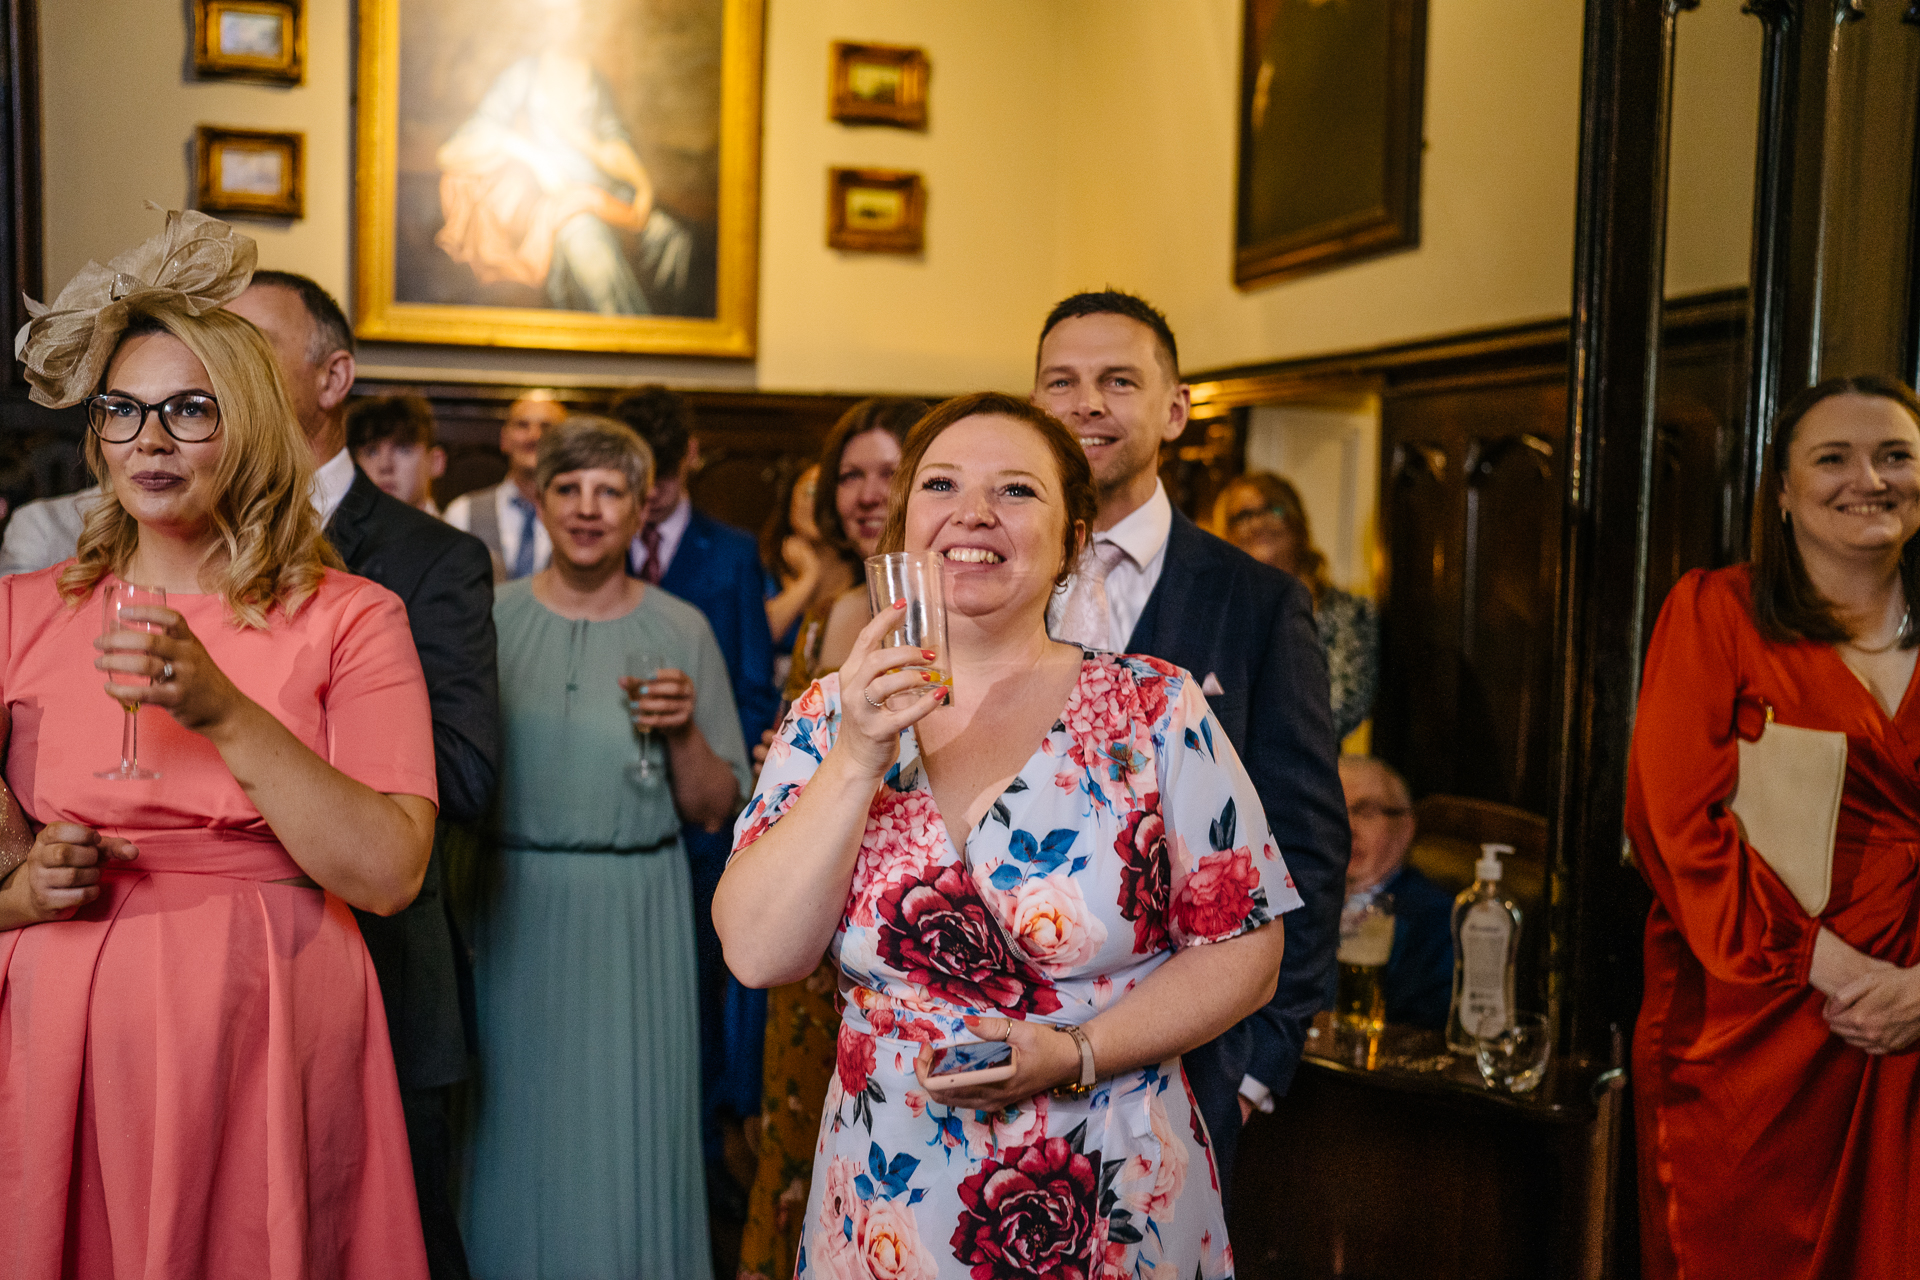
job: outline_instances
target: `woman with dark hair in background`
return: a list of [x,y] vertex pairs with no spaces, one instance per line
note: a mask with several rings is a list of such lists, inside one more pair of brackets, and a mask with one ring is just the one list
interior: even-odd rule
[[[805,979],[770,990],[763,1072],[764,1092],[755,1177],[749,1192],[748,1219],[742,1238],[740,1275],[783,1280],[792,1273],[810,1181],[820,1112],[835,1065],[836,971],[825,960]],[[822,675],[836,669],[869,617],[863,561],[874,552],[886,522],[890,489],[907,431],[929,408],[927,401],[877,396],[853,404],[831,430],[822,449],[813,515],[826,554],[846,565],[852,581],[835,594],[819,594],[803,618],[783,696],[790,702]]]
[[[350,906],[391,916],[415,897],[428,866],[438,796],[428,697],[401,601],[386,589],[341,571],[314,504],[312,458],[266,337],[223,305],[248,286],[255,245],[202,214],[170,214],[166,232],[103,268],[93,263],[26,329],[23,356],[39,404],[87,406],[87,460],[105,488],[65,564],[0,580],[0,724],[10,793],[0,795],[0,1078],[0,1269],[10,1276],[348,1276],[426,1278],[428,1273],[400,1096],[377,977]],[[125,598],[134,583],[165,590],[165,603]],[[117,748],[149,773],[107,770]],[[103,598],[128,606],[103,636]]]
[[682,822],[717,829],[725,824],[749,775],[724,657],[704,616],[696,608],[626,571],[628,550],[641,524],[654,469],[651,452],[634,430],[610,419],[576,414],[543,434],[534,477],[540,514],[554,545],[550,567],[499,589],[494,614],[499,636],[503,737],[498,873],[475,914],[475,973],[482,1069],[466,1182],[464,1233],[474,1273],[486,1280],[580,1277],[705,1277],[711,1272],[702,1158],[693,899]]
[[820,466],[813,462],[792,476],[777,490],[775,506],[758,536],[761,564],[779,588],[766,604],[768,623],[776,645],[776,683],[783,687],[791,670],[793,652],[816,653],[828,606],[854,582],[856,575],[849,558],[828,545],[814,515]]
[[[1913,1166],[1920,1032],[1920,709],[1911,691],[1920,638],[1912,613],[1920,586],[1920,403],[1908,387],[1881,377],[1830,379],[1790,400],[1777,419],[1752,513],[1752,562],[1684,576],[1666,599],[1647,657],[1632,742],[1626,821],[1637,861],[1655,896],[1645,935],[1645,993],[1633,1047],[1645,1275],[1709,1280],[1764,1275],[1789,1280],[1910,1275],[1920,1249],[1920,1183]],[[1824,906],[1811,915],[1753,842],[1779,833],[1746,831],[1729,806],[1747,767],[1738,748],[1781,726],[1845,734],[1845,775]],[[1821,800],[1811,786],[1783,800],[1813,808]]]
[[1291,573],[1308,587],[1313,599],[1316,625],[1326,653],[1336,734],[1342,740],[1370,716],[1378,680],[1378,624],[1374,603],[1333,586],[1327,572],[1327,558],[1314,544],[1305,508],[1293,483],[1271,472],[1253,472],[1234,478],[1215,502],[1214,531],[1261,562]]

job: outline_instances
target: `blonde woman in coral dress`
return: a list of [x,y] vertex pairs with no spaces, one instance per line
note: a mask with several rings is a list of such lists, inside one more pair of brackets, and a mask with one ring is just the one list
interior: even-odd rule
[[[333,567],[311,496],[311,461],[262,335],[216,304],[246,286],[253,247],[218,223],[190,214],[173,218],[165,237],[77,281],[30,331],[26,357],[37,398],[56,405],[89,399],[89,457],[109,494],[89,517],[76,561],[0,581],[0,674],[9,816],[39,827],[0,856],[0,1277],[104,1276],[424,1279],[427,1274],[402,1113],[377,981],[350,907],[391,914],[413,898],[426,868],[437,796],[427,697],[399,599]],[[121,615],[153,629],[102,633],[102,593],[124,581],[165,588],[167,604]],[[138,761],[158,778],[107,781],[122,731],[121,698],[139,707]]]

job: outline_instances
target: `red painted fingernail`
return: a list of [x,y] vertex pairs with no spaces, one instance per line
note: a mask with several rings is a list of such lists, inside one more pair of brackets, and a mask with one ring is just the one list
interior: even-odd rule
[[907,601],[903,599],[895,601],[892,607],[899,610],[904,610],[907,606]]
[[923,649],[922,651],[924,659],[929,662],[936,661],[938,656],[936,652],[931,650]]

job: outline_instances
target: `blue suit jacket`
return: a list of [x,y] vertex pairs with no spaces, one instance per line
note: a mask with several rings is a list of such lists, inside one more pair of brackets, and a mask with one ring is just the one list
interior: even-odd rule
[[1222,690],[1208,702],[1249,772],[1304,906],[1283,916],[1287,942],[1276,995],[1260,1012],[1183,1059],[1213,1140],[1225,1192],[1240,1127],[1238,1090],[1248,1074],[1278,1095],[1286,1092],[1299,1062],[1308,1028],[1332,979],[1350,839],[1343,788],[1339,779],[1327,668],[1306,588],[1290,575],[1265,565],[1201,529],[1176,509],[1160,576],[1128,644],[1127,649],[1178,664],[1200,681],[1212,674]]
[[764,581],[755,540],[749,535],[695,510],[660,584],[663,589],[697,607],[706,618],[725,657],[745,743],[751,748],[772,723],[778,696],[772,681],[772,642],[765,614]]

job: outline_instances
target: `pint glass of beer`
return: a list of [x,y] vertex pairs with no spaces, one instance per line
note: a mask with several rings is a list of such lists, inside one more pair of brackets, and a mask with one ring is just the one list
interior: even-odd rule
[[1378,1037],[1384,1026],[1385,1004],[1383,976],[1392,948],[1394,925],[1391,897],[1383,895],[1343,912],[1338,953],[1338,986],[1335,1010],[1342,1029],[1371,1038]]

